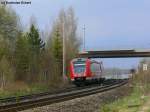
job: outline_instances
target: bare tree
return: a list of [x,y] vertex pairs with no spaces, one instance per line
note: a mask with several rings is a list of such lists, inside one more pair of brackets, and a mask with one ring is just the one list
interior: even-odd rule
[[72,7],[70,7],[66,12],[63,8],[60,12],[57,19],[55,21],[53,25],[52,30],[50,34],[48,42],[48,43],[50,47],[53,39],[53,35],[54,35],[57,28],[58,28],[60,33],[60,37],[65,41],[63,44],[63,49],[64,47],[63,53],[65,53],[65,57],[63,57],[63,59],[65,58],[65,61],[63,62],[67,63],[63,65],[66,65],[65,68],[67,72],[66,71],[66,76],[68,73],[68,69],[67,69],[69,65],[69,61],[73,58],[75,57],[78,52],[80,45],[80,43],[77,32],[77,18],[75,16],[74,11]]

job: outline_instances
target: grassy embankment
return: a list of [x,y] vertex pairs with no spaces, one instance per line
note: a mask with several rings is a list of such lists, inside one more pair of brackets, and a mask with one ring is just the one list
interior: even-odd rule
[[[136,74],[135,75],[130,83],[133,87],[133,89],[130,95],[126,96],[121,99],[119,99],[113,102],[108,104],[103,104],[105,105],[101,106],[100,112],[137,112],[141,110],[144,105],[145,107],[145,104],[149,101],[150,97],[150,79],[149,72],[145,72],[143,73],[144,72]],[[150,107],[149,106],[149,110],[148,112],[150,111]]]
[[6,86],[8,87],[3,89],[4,90],[0,90],[0,98],[4,98],[8,97],[17,96],[25,95],[34,93],[38,93],[46,91],[48,91],[51,89],[49,87],[45,85],[37,84],[28,85],[22,82],[17,82],[17,83],[9,85],[10,86]]
[[68,85],[66,84],[62,84],[64,83],[57,84],[54,82],[50,84],[45,84],[37,83],[31,84],[29,85],[23,82],[14,82],[16,83],[12,83],[8,85],[4,88],[2,90],[0,87],[0,99],[3,98],[15,96],[17,97],[18,96],[31,94],[36,93],[46,92],[49,91],[53,91],[64,88],[64,87]]

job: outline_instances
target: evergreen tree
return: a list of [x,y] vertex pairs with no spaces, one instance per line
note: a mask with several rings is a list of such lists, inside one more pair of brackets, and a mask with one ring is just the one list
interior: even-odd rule
[[[64,63],[66,70],[66,76],[69,73],[67,68],[68,68],[70,60],[76,57],[77,53],[78,53],[81,42],[80,41],[77,34],[77,20],[74,13],[73,8],[69,8],[67,11],[63,10],[61,10],[57,19],[54,23],[51,31],[50,34],[47,44],[49,44],[46,46],[53,50],[52,51],[55,58],[56,57],[62,57],[63,52],[62,48],[60,49],[61,48],[59,47],[64,47],[65,51],[65,65]],[[64,37],[65,44],[63,46],[62,41]],[[59,37],[58,36],[60,37],[60,39],[55,37]],[[61,55],[62,56],[57,56],[57,55]],[[62,58],[57,58],[60,59],[64,59]],[[62,68],[59,69],[62,71]],[[57,35],[58,32],[59,35]],[[53,43],[57,43],[57,44],[55,44]],[[58,44],[58,43],[62,43],[60,44]],[[58,48],[59,50],[57,50]]]
[[61,62],[62,60],[62,38],[60,37],[60,33],[58,27],[54,34],[53,41],[53,53],[54,57],[56,60],[57,61]]
[[38,29],[37,30],[33,24],[32,24],[30,28],[30,30],[27,34],[27,37],[29,41],[30,49],[30,50],[36,54],[37,56],[39,54],[41,49],[44,49],[45,45],[45,44],[40,37]]
[[62,51],[63,53],[62,48],[62,40],[59,29],[57,28],[55,32],[54,31],[53,41],[52,45],[53,43],[52,50],[55,62],[54,68],[55,68],[54,72],[55,76],[54,76],[56,81],[59,81],[60,77],[61,75],[62,77],[62,69],[63,65],[62,60],[63,56],[62,58]]
[[20,35],[17,39],[16,44],[15,54],[16,70],[16,75],[15,79],[18,80],[26,81],[25,80],[27,79],[27,75],[29,71],[29,49],[28,42],[25,36]]
[[34,24],[32,24],[29,31],[26,36],[27,36],[28,41],[29,45],[29,54],[28,54],[30,58],[30,63],[29,67],[30,73],[30,81],[35,82],[33,81],[37,81],[39,72],[40,70],[40,61],[41,51],[44,49],[45,45],[45,44],[40,37],[39,32],[37,28],[35,28]]

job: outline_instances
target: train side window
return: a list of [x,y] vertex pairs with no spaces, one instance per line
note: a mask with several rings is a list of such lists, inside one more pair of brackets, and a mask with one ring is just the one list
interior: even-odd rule
[[92,72],[100,72],[101,70],[100,69],[100,65],[97,63],[91,63],[91,67],[90,67]]
[[95,72],[97,72],[97,65],[98,64],[94,63],[95,67]]
[[94,63],[96,64],[96,72],[99,72],[100,71],[100,67],[98,63]]
[[101,72],[102,71],[101,64],[95,63],[91,63],[91,71],[94,72]]
[[91,63],[91,64],[90,68],[92,72],[95,72],[95,68],[94,63]]
[[98,71],[101,72],[101,64],[98,64]]

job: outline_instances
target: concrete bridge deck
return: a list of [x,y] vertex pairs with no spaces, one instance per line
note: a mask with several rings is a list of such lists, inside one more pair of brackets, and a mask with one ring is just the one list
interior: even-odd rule
[[148,50],[113,50],[99,51],[90,51],[80,52],[78,55],[78,57],[83,58],[121,58],[136,57],[150,57],[150,49]]

